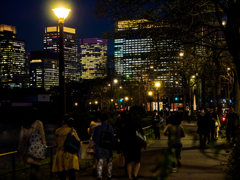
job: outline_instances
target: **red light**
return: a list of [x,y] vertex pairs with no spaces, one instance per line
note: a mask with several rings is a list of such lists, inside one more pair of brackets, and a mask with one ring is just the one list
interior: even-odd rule
[[225,121],[227,119],[224,117],[222,117],[222,120]]
[[123,109],[120,110],[123,111]]

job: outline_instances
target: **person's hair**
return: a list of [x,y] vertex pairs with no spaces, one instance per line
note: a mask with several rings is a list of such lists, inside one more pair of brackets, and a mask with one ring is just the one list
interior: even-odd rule
[[202,106],[200,109],[201,110],[205,110]]
[[230,105],[229,108],[234,108],[234,105]]
[[93,116],[93,121],[96,122],[97,122],[98,119],[101,119],[101,112],[96,112],[94,118]]
[[40,114],[37,108],[34,108],[30,109],[27,113],[27,115],[25,121],[23,123],[23,127],[27,129],[29,129],[31,126],[35,121],[40,119]]
[[62,119],[65,123],[66,124],[70,127],[73,127],[74,125],[74,120],[69,114],[65,114],[62,118]]
[[172,116],[171,120],[171,124],[174,125],[180,125],[181,124],[181,120],[179,112],[177,112]]
[[103,112],[102,111],[100,118],[101,122],[107,122],[105,121],[109,118],[107,113]]

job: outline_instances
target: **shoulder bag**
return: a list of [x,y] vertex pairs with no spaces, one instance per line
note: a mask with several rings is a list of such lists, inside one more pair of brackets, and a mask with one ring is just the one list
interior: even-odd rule
[[37,122],[36,128],[34,132],[31,135],[29,143],[30,145],[28,149],[28,155],[29,155],[35,158],[40,159],[44,159],[45,157],[44,145],[43,145],[42,141],[41,136],[38,132],[38,123],[40,122]]
[[73,127],[68,134],[66,139],[64,143],[64,150],[70,153],[75,154],[79,152],[80,146],[81,146],[80,141],[77,140],[73,132]]
[[146,135],[142,134],[141,134],[139,130],[136,130],[136,142],[139,146],[144,147],[148,146],[147,145]]

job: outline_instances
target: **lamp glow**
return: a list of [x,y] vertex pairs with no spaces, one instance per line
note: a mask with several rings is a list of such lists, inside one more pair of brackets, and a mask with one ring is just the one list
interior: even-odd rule
[[70,9],[62,8],[57,8],[53,9],[53,10],[56,16],[60,19],[65,19],[68,15],[71,10]]
[[152,91],[149,91],[148,94],[150,96],[152,96],[153,92],[152,94]]
[[160,87],[160,83],[158,82],[156,83],[155,84],[156,87]]
[[180,57],[183,57],[184,55],[183,51],[182,53],[181,51],[179,54]]

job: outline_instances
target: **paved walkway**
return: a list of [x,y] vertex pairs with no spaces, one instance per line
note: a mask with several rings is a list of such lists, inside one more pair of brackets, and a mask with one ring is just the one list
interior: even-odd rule
[[[220,150],[218,154],[216,154],[214,149],[208,148],[201,150],[198,147],[198,137],[196,133],[197,128],[195,124],[188,124],[184,121],[182,124],[185,130],[186,136],[187,137],[183,138],[182,137],[183,149],[181,153],[182,163],[182,167],[178,169],[178,173],[172,173],[168,176],[170,180],[212,180],[210,179],[219,180],[224,180],[225,176],[222,170],[226,169],[227,159],[228,157],[222,156],[225,152],[224,150]],[[151,144],[149,146],[147,150],[143,150],[142,153],[141,167],[139,173],[138,180],[149,180],[153,177],[153,173],[150,171],[160,162],[155,159],[165,160],[163,156],[161,156],[162,152],[167,148],[167,138],[162,135],[160,140],[156,140]],[[112,180],[127,180],[128,178],[123,176],[124,174],[124,170],[117,167],[117,160],[115,160],[113,164],[113,173]],[[85,172],[78,176],[78,179],[90,180],[94,180],[98,178],[96,178],[91,176],[91,170]],[[216,147],[222,147],[226,142],[220,138],[216,143]],[[107,174],[105,166],[102,174]],[[102,179],[107,179],[106,176]]]

